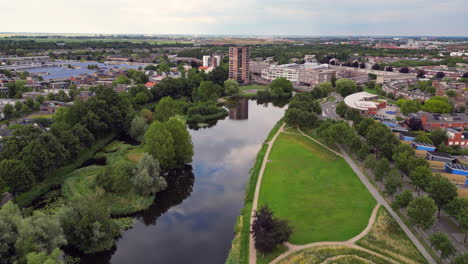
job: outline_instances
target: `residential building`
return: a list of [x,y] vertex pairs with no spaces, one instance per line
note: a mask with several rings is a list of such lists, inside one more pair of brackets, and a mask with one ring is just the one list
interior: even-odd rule
[[320,69],[306,68],[308,69],[304,69],[299,72],[298,81],[301,84],[308,85],[312,87],[318,86],[320,84],[327,81],[330,82],[332,81],[333,77],[336,77],[336,74],[334,70],[324,69]]
[[468,127],[468,113],[461,113],[443,114],[433,113],[420,112],[414,113],[408,115],[409,119],[405,122],[410,126],[410,124],[416,124],[416,123],[420,124],[421,128],[425,130],[429,130],[441,128],[461,128]]
[[212,67],[216,68],[216,67],[220,66],[220,65],[222,61],[222,56],[220,55],[204,55],[203,58],[203,66],[206,67]]
[[290,81],[295,83],[298,82],[299,78],[299,73],[301,69],[301,68],[298,64],[292,63],[294,64],[273,65],[263,70],[261,74],[261,77],[269,81],[276,80],[274,79],[281,78],[285,78]]
[[248,84],[250,81],[250,52],[249,47],[229,47],[229,78],[237,81],[241,84]]
[[468,147],[468,131],[458,131],[450,128],[448,129],[447,130],[447,145],[453,146],[451,145],[458,146],[464,146]]

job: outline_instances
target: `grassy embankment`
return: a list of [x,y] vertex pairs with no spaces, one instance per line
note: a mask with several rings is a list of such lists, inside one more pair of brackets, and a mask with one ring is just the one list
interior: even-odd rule
[[261,90],[265,90],[268,89],[268,86],[260,85],[247,85],[245,86],[240,86],[239,89],[239,93],[235,95],[237,96],[244,97],[252,97],[256,95],[257,91]]
[[366,226],[376,202],[343,158],[339,157],[312,141],[302,136],[281,134],[276,141],[269,158],[269,162],[266,168],[260,192],[259,205],[267,204],[278,217],[288,219],[294,230],[289,242],[295,244],[304,244],[321,241],[342,241],[350,239],[360,233]]
[[[339,264],[337,263],[356,264],[366,264],[370,263],[379,264],[392,264],[392,262],[377,256],[371,254],[364,251],[344,246],[322,246],[320,247],[315,247],[303,250],[293,254],[287,257],[278,263],[283,264],[300,264],[305,263],[309,264],[330,263]],[[332,262],[324,262],[328,260]],[[349,261],[346,260],[347,257]]]
[[[244,207],[241,211],[241,214],[237,220],[237,223],[234,230],[235,236],[232,242],[232,246],[228,257],[226,261],[227,264],[248,264],[249,252],[250,220],[253,200],[260,169],[268,146],[267,144],[263,144],[256,157],[255,165],[250,170],[250,177],[246,187],[244,201]],[[271,130],[265,142],[270,141],[279,129],[283,123],[282,118]]]
[[97,140],[91,148],[82,150],[78,155],[78,157],[71,163],[67,165],[57,169],[47,175],[44,181],[34,186],[31,190],[16,197],[15,201],[16,201],[19,207],[25,207],[31,204],[34,200],[50,190],[54,186],[62,184],[73,170],[80,166],[83,162],[93,157],[94,153],[109,143],[115,136],[115,134],[111,134],[106,137]]
[[357,242],[357,244],[378,253],[396,260],[397,261],[410,264],[427,263],[426,259],[421,254],[394,219],[390,215],[384,207],[380,207],[378,214],[377,219],[369,233],[364,238]]
[[[62,193],[66,201],[70,202],[93,195],[96,191],[95,178],[106,166],[111,166],[120,163],[136,164],[141,157],[143,150],[142,145],[134,146],[118,141],[113,141],[101,151],[95,154],[95,158],[106,158],[107,164],[104,166],[93,165],[76,170],[69,175],[62,188]],[[146,197],[134,192],[132,189],[125,193],[116,193],[104,192],[102,200],[110,210],[111,214],[115,216],[120,215],[126,215],[146,209],[154,202],[154,196]]]

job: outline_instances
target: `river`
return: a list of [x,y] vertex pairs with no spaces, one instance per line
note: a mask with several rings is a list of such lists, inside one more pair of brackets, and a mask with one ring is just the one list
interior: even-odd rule
[[276,107],[271,103],[262,105],[253,100],[242,99],[228,106],[229,116],[210,127],[190,130],[194,146],[194,155],[192,164],[181,170],[170,172],[168,189],[157,194],[155,204],[147,210],[136,215],[133,228],[124,232],[112,250],[93,255],[81,256],[82,263],[101,264],[111,263],[116,264],[130,263],[135,264],[151,264],[155,263],[174,264],[199,263],[208,264],[222,264],[226,260],[234,234],[233,229],[243,204],[244,190],[249,177],[249,171],[262,144],[271,129],[283,115],[286,107]]

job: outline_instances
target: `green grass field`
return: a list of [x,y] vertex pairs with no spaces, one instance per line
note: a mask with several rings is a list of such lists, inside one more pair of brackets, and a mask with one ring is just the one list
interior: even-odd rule
[[240,86],[239,89],[240,90],[238,95],[243,96],[252,96],[256,95],[256,92],[254,93],[251,92],[251,90],[264,90],[268,89],[268,86],[258,85],[248,85],[244,86]]
[[259,205],[268,204],[277,217],[288,219],[294,229],[290,242],[294,244],[305,244],[320,241],[342,241],[350,239],[360,233],[366,226],[376,202],[346,162],[312,141],[302,136],[280,134],[269,156],[270,161],[267,166],[263,178],[260,192]]

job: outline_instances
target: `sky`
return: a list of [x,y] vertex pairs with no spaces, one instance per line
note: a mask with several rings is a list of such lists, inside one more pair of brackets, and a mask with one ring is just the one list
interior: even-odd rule
[[121,34],[202,34],[225,35],[341,35],[394,35],[403,36],[407,35],[444,36],[468,36],[468,6],[466,0],[452,0],[448,1],[434,0],[137,0],[13,0],[0,0],[1,12],[0,32],[84,33]]

